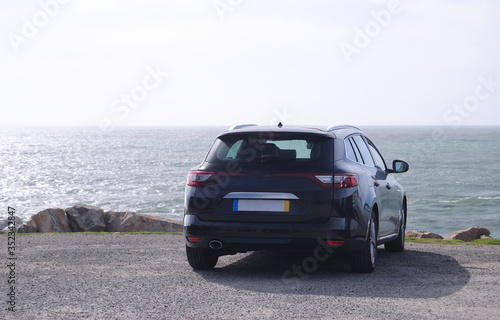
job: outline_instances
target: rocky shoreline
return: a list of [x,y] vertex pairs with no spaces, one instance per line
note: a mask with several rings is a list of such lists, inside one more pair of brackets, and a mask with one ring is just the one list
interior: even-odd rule
[[[18,233],[77,232],[182,232],[182,222],[172,220],[160,217],[132,212],[127,212],[105,211],[98,207],[82,204],[79,204],[65,209],[55,208],[46,209],[32,216],[31,220],[24,224],[20,220],[16,222]],[[472,227],[465,229],[456,231],[444,237],[435,233],[424,231],[406,230],[405,237],[452,240],[456,239],[468,242],[478,239],[485,238],[489,238],[490,232],[488,229],[480,227]],[[7,225],[2,225],[8,221],[0,221],[0,233],[6,233],[8,228]]]
[[104,212],[104,210],[98,207],[82,204],[78,204],[74,206],[66,209],[54,208],[46,209],[32,216],[31,220],[24,224],[20,225],[16,232],[21,233],[37,233],[58,232],[62,233],[71,232],[182,232],[182,222],[171,220],[160,217],[132,212],[122,212],[110,211]]
[[432,239],[455,240],[461,240],[467,242],[483,238],[491,238],[489,229],[475,226],[477,227],[472,227],[465,229],[460,230],[453,232],[445,237],[439,235],[431,232],[423,231],[408,230],[404,233],[406,237],[410,237],[424,239]]

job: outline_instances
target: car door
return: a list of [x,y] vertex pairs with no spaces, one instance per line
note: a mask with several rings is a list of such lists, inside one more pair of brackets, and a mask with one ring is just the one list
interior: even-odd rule
[[382,223],[384,224],[383,228],[387,233],[386,235],[397,233],[399,229],[400,211],[401,206],[400,203],[400,195],[395,178],[389,172],[388,174],[386,164],[382,156],[371,140],[365,137],[370,153],[372,154],[377,171],[376,176],[381,185],[378,187],[382,187],[386,192],[386,197],[384,206],[382,216],[383,216]]
[[361,135],[352,135],[352,141],[356,151],[360,153],[362,162],[361,162],[363,170],[368,174],[371,180],[369,187],[373,188],[377,199],[379,220],[378,227],[378,233],[379,237],[383,237],[392,233],[394,229],[393,224],[390,223],[390,214],[388,209],[389,205],[389,189],[386,188],[387,182],[387,174],[383,169],[377,168],[371,154],[365,141]]

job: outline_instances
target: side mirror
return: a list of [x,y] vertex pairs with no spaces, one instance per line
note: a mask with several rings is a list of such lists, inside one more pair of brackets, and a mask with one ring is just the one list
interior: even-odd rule
[[407,162],[400,160],[394,160],[392,163],[392,170],[389,170],[391,174],[392,173],[403,173],[408,171],[409,169],[409,165]]

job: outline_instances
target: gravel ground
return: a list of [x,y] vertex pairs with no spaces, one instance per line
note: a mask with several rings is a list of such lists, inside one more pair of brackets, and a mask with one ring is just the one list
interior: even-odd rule
[[[386,253],[380,247],[376,271],[371,274],[350,274],[344,257],[333,257],[322,263],[310,256],[260,252],[221,257],[215,270],[209,271],[192,271],[185,257],[182,235],[66,234],[38,234],[18,236],[16,246],[16,314],[5,310],[7,303],[3,302],[0,319],[15,319],[491,319],[500,317],[500,246],[457,246],[408,243],[404,253]],[[3,262],[0,274],[2,285],[2,301],[6,300],[9,268]],[[6,262],[7,238],[1,237],[2,259]]]

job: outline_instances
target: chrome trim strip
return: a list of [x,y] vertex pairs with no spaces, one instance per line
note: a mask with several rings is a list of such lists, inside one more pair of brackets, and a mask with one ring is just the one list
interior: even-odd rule
[[275,199],[279,200],[281,199],[285,199],[292,200],[299,199],[297,196],[291,193],[264,192],[231,192],[224,196],[225,199]]
[[385,240],[389,238],[396,238],[398,237],[398,233],[394,233],[394,234],[387,235],[382,237],[379,237],[378,240],[381,241]]

